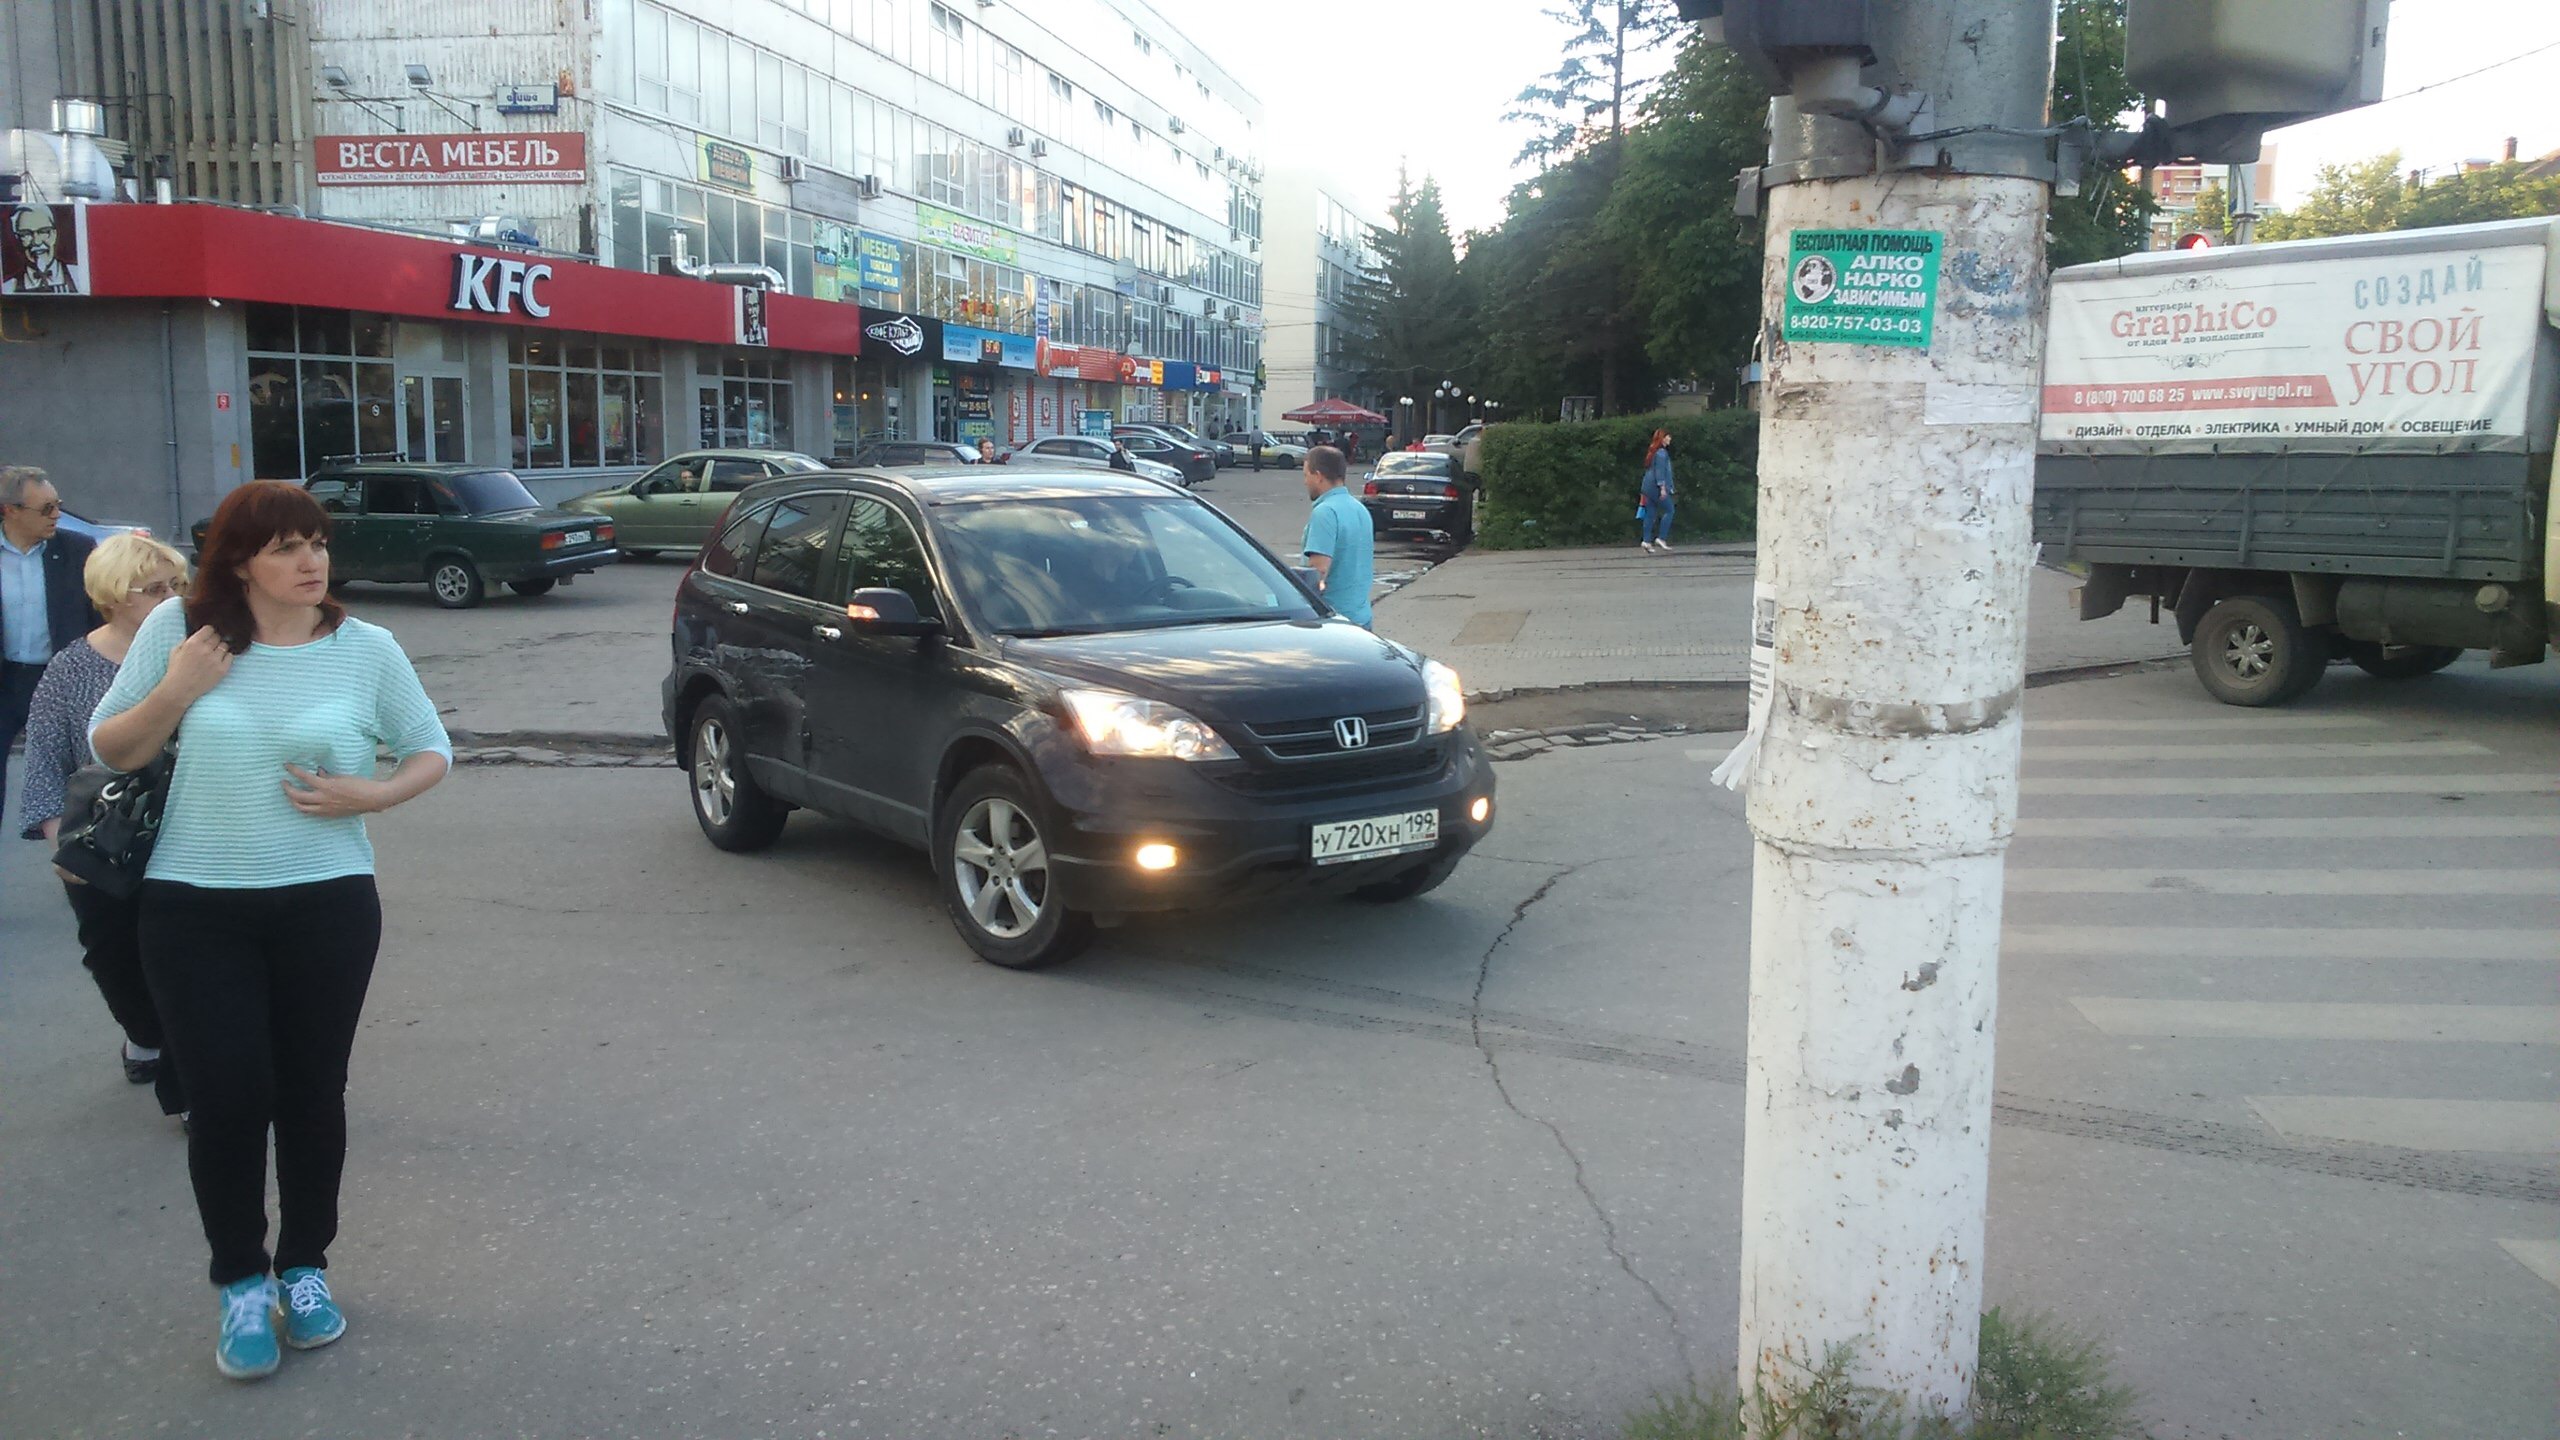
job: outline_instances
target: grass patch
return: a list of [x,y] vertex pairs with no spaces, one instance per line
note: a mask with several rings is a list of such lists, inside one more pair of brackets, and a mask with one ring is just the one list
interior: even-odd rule
[[1746,1400],[1730,1390],[1660,1397],[1628,1418],[1622,1440],[1742,1440],[1749,1434],[1768,1440],[2094,1440],[2141,1440],[2131,1390],[2114,1384],[2094,1342],[2040,1316],[2009,1317],[1996,1307],[1982,1318],[1975,1399],[1970,1413],[1962,1417],[1910,1416],[1897,1397],[1858,1384],[1850,1377],[1851,1347],[1835,1345],[1819,1367],[1803,1367],[1801,1384],[1788,1395],[1757,1394]]

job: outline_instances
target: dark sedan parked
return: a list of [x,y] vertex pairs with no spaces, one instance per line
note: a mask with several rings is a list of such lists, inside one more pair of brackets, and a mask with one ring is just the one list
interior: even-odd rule
[[1380,534],[1439,533],[1462,547],[1473,541],[1479,483],[1464,473],[1458,459],[1448,453],[1400,451],[1383,456],[1361,484],[1361,498]]
[[1464,695],[1453,671],[1330,614],[1297,578],[1211,506],[1159,484],[1090,470],[1044,471],[1014,465],[795,477],[750,488],[680,587],[663,705],[701,828],[715,846],[745,852],[771,844],[794,806],[854,820],[927,850],[955,928],[980,956],[1008,967],[1047,964],[1080,950],[1098,922],[1133,912],[1199,907],[1300,888],[1403,901],[1438,886],[1491,827],[1494,782],[1484,753],[1463,725]]
[[1136,457],[1167,465],[1181,472],[1185,486],[1196,486],[1215,478],[1219,463],[1210,451],[1199,446],[1172,440],[1150,428],[1140,427],[1117,427],[1112,435]]

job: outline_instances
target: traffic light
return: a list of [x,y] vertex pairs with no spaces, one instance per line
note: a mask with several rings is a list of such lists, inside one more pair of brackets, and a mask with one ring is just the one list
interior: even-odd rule
[[2151,124],[2133,158],[2147,164],[2186,158],[2211,163],[2250,163],[2258,158],[2263,132],[2380,100],[2390,0],[2128,0],[2126,12],[2126,76],[2136,89],[2162,103],[2166,113]]
[[1680,17],[1705,26],[1705,39],[1731,49],[1781,94],[1787,89],[1789,66],[1824,56],[1854,57],[1859,66],[1874,64],[1877,57],[1870,41],[1869,0],[1676,0]]

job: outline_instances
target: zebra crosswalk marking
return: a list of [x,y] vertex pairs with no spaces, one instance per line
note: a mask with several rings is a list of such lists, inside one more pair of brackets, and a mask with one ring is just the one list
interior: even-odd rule
[[2423,1099],[2359,1096],[2248,1096],[2247,1103],[2273,1130],[2289,1136],[2383,1145],[2429,1151],[2552,1154],[2560,1151],[2560,1102]]
[[2041,733],[2152,732],[2179,734],[2234,732],[2257,734],[2311,730],[2374,730],[2381,723],[2364,716],[2334,715],[2270,716],[2262,718],[2228,717],[2149,717],[2040,719],[2031,714],[2025,720],[2030,737]]
[[2538,1239],[2500,1239],[2497,1243],[2513,1258],[2527,1269],[2555,1287],[2560,1287],[2560,1240],[2542,1238]]
[[2560,1045],[2560,1006],[2212,1001],[2076,996],[2069,1003],[2093,1026],[2107,1035],[2221,1039],[2309,1040]]
[[[2515,773],[2411,774],[2351,774],[2324,776],[2141,776],[2137,777],[2031,776],[2021,780],[2023,796],[2332,796],[2380,794],[2517,795],[2560,793],[2560,773]],[[1720,758],[1722,751],[1696,758]]]
[[2220,816],[2174,817],[2031,817],[2018,820],[2015,833],[2019,839],[2190,840],[2233,839],[2521,839],[2560,838],[2560,815],[2499,816],[2483,815],[2401,815],[2391,816],[2265,818]]
[[2043,868],[2013,864],[2007,868],[2006,887],[2011,894],[2180,894],[2286,896],[2560,896],[2560,884],[2545,870],[2417,869],[2367,870],[2264,869]]
[[2003,929],[2003,951],[2008,955],[2143,958],[2211,957],[2232,960],[2381,960],[2419,962],[2456,961],[2560,963],[2560,927],[2504,929],[2247,927],[2205,926],[2159,927],[2096,925],[2012,925]]
[[2062,760],[2097,763],[2113,763],[2159,760],[2248,760],[2263,763],[2315,759],[2339,759],[2376,761],[2409,758],[2470,757],[2495,754],[2491,748],[2469,741],[2377,741],[2295,742],[2272,747],[2263,742],[2183,744],[2036,745],[2031,733],[2023,755],[2028,763]]

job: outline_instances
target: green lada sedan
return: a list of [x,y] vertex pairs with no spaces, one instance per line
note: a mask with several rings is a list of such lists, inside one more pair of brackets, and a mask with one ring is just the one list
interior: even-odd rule
[[738,491],[767,478],[826,470],[821,461],[800,452],[756,449],[708,449],[680,453],[628,483],[583,494],[563,503],[564,510],[610,518],[616,527],[624,555],[647,560],[663,549],[690,555],[707,543],[712,529]]
[[[459,464],[379,463],[327,469],[307,480],[306,488],[332,517],[331,582],[425,583],[437,605],[454,610],[480,605],[488,583],[502,583],[525,597],[544,595],[564,581],[617,562],[614,525],[541,505],[511,471]],[[193,538],[200,552],[208,521],[193,526]]]

